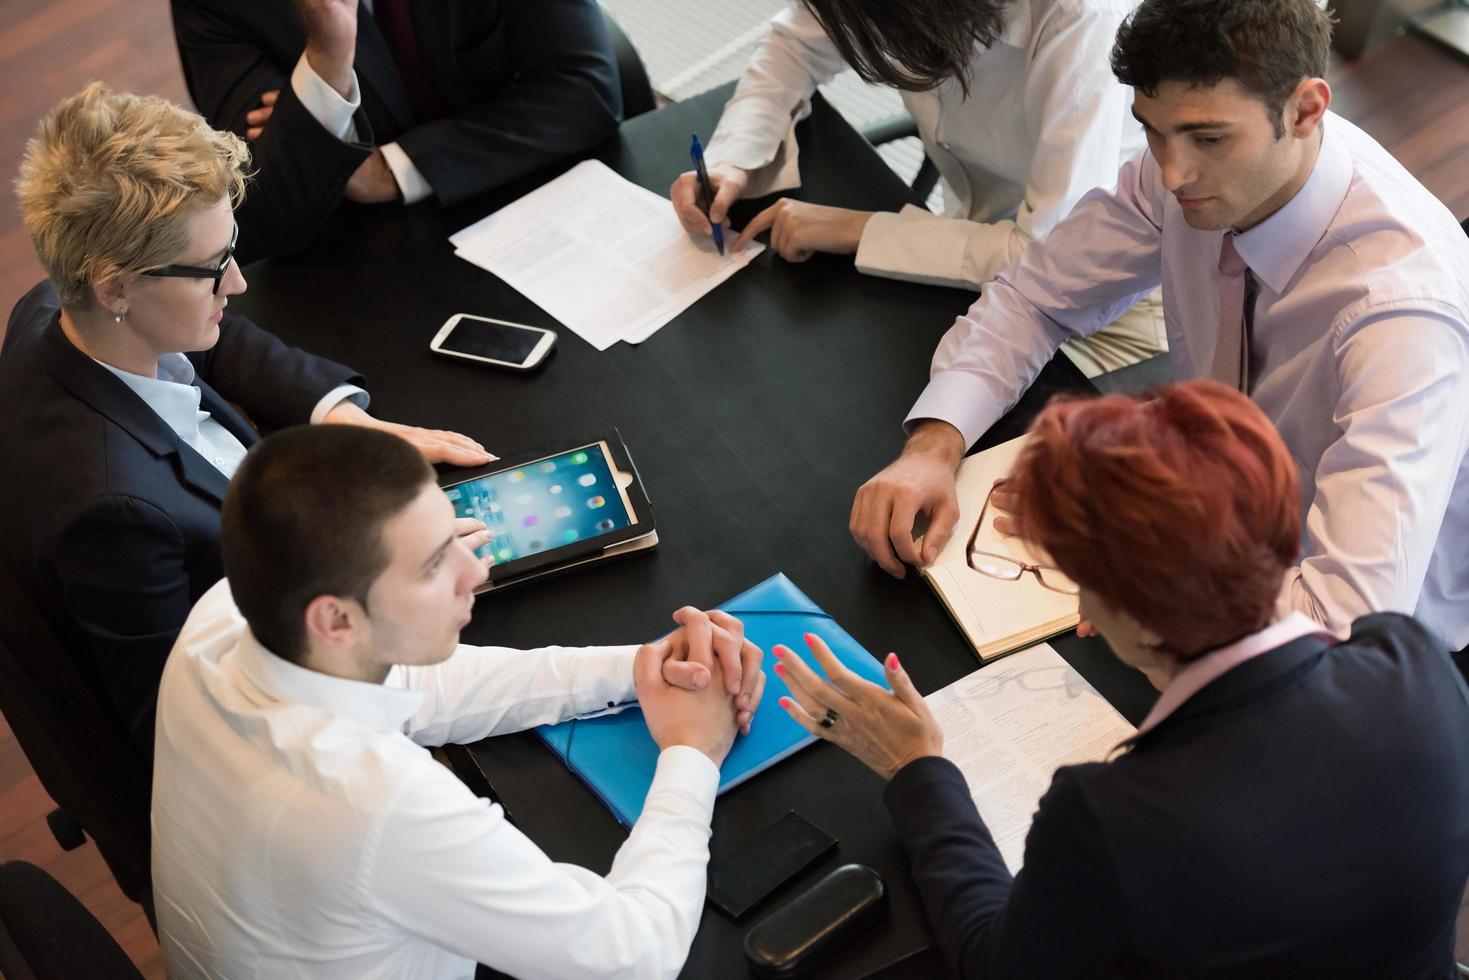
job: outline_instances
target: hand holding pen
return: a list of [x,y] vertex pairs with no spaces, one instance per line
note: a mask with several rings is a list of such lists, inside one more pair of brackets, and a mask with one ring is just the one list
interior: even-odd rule
[[690,235],[714,237],[716,227],[720,232],[716,245],[731,230],[728,223],[729,208],[741,197],[748,182],[748,172],[730,165],[717,163],[705,169],[704,177],[707,181],[707,196],[701,199],[701,192],[705,191],[696,161],[696,169],[681,174],[670,187],[669,195],[681,224]]

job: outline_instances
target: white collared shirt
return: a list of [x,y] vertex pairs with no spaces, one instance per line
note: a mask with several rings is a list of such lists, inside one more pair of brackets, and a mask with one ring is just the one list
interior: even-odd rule
[[[247,451],[243,444],[208,412],[201,409],[202,391],[194,382],[196,374],[193,364],[183,353],[168,353],[158,360],[156,378],[135,374],[101,361],[95,361],[120,379],[156,413],[182,441],[196,451],[228,479],[232,478]],[[311,424],[319,424],[330,410],[342,401],[350,399],[365,410],[369,395],[356,385],[340,385],[317,402],[310,418]]]
[[[1089,189],[1113,186],[1119,165],[1145,146],[1141,128],[1132,116],[1130,92],[1110,72],[1109,54],[1118,28],[1138,0],[1016,0],[1006,7],[1004,33],[990,48],[977,48],[970,64],[970,96],[952,79],[929,92],[901,92],[929,156],[944,179],[946,214],[942,219],[917,206],[875,215],[867,224],[855,259],[863,273],[944,285],[977,287],[988,281],[1034,238],[1044,235]],[[705,155],[710,163],[726,162],[752,172],[746,195],[752,197],[800,186],[795,124],[809,113],[812,92],[847,67],[835,44],[803,3],[794,3],[772,19],[770,36],[761,44],[726,108]]]
[[[1254,401],[1273,422],[1297,464],[1302,492],[1303,558],[1285,577],[1279,612],[1297,609],[1344,637],[1354,619],[1373,611],[1413,614],[1454,650],[1469,643],[1469,240],[1448,210],[1370,137],[1346,120],[1329,113],[1314,170],[1299,193],[1280,210],[1233,241],[1259,283],[1253,323]],[[1171,361],[1179,381],[1209,376],[1220,325],[1219,261],[1223,232],[1194,230],[1165,186],[1155,159],[1146,151],[1123,167],[1116,192],[1093,192],[1044,239],[1036,242],[984,292],[942,339],[933,360],[931,380],[907,418],[948,420],[971,445],[1017,401],[1062,341],[1102,327],[1161,282]]]
[[643,812],[607,876],[552,861],[506,820],[502,808],[477,797],[422,746],[467,741],[589,713],[631,699],[634,647],[511,649],[463,646],[438,666],[394,668],[382,686],[331,677],[277,658],[252,639],[223,580],[203,596],[189,616],[165,669],[159,695],[152,812],[153,878],[160,940],[170,978],[472,978],[477,960],[518,977],[673,977],[684,962],[702,911],[711,815],[720,774],[706,755],[684,745],[663,751]]
[[[312,69],[304,52],[291,73],[290,83],[295,94],[307,111],[329,132],[339,139],[348,142],[358,142],[353,116],[361,105],[360,91],[354,69],[352,73],[349,98],[345,99]],[[394,177],[405,204],[414,204],[427,198],[434,192],[428,182],[398,143],[392,142],[378,147]],[[361,0],[370,14],[372,10],[371,0]]]

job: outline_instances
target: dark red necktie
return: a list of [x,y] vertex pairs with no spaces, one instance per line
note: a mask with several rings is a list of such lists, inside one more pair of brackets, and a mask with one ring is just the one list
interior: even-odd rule
[[422,52],[418,44],[412,18],[412,0],[375,0],[373,14],[387,43],[400,74],[417,122],[422,122],[441,117],[443,113],[441,102],[431,80]]

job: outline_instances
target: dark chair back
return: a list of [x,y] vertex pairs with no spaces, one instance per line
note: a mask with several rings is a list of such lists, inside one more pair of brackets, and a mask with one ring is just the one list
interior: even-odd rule
[[646,69],[639,55],[629,39],[610,14],[603,10],[604,18],[613,47],[620,76],[624,120],[652,110],[656,107],[656,101]]
[[0,562],[0,675],[0,708],[42,786],[65,816],[52,815],[51,825],[64,849],[76,845],[59,830],[72,821],[94,840],[123,893],[151,914],[152,904],[149,858],[149,814],[151,791],[151,761],[143,757],[124,725],[51,631],[6,559]]
[[94,980],[143,980],[141,975],[115,941],[83,905],[44,870],[26,862],[14,861],[0,865],[0,975],[12,980],[69,980],[84,977]]

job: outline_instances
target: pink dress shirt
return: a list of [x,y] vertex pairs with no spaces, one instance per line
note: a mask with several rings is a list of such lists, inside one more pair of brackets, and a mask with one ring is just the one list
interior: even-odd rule
[[[1319,157],[1304,188],[1280,210],[1233,241],[1258,283],[1250,355],[1254,400],[1276,426],[1300,469],[1304,556],[1286,577],[1278,613],[1297,609],[1343,636],[1359,615],[1379,610],[1413,614],[1455,650],[1469,641],[1469,239],[1446,208],[1370,137],[1342,118],[1327,114]],[[972,443],[1012,406],[1063,341],[1098,329],[1161,283],[1174,373],[1180,381],[1210,375],[1220,324],[1220,232],[1189,227],[1149,152],[1124,165],[1115,192],[1093,191],[1044,238],[1033,243],[984,292],[943,338],[933,360],[931,380],[907,418],[948,420]]]

